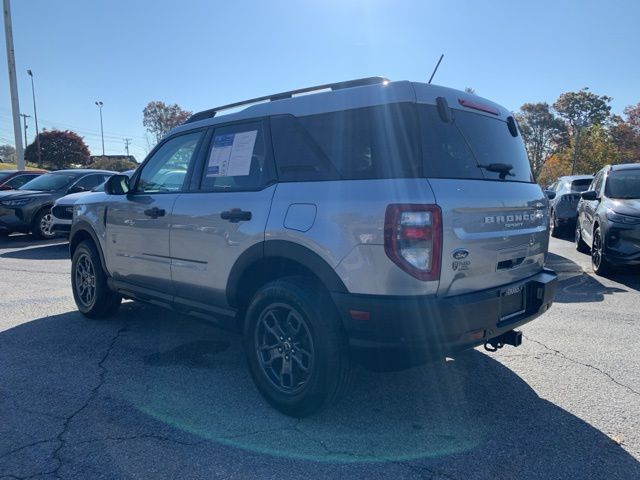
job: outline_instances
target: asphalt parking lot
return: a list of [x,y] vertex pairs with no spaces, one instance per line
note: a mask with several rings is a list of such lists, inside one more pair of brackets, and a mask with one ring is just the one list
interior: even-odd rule
[[606,279],[591,274],[588,256],[577,253],[569,241],[552,239],[550,265],[562,275],[558,294],[552,310],[524,328],[524,345],[490,354],[479,349],[457,359],[397,373],[376,373],[356,369],[348,395],[327,411],[303,420],[293,420],[270,409],[255,390],[246,368],[238,337],[199,321],[133,302],[125,302],[116,318],[105,321],[87,320],[76,312],[69,285],[69,265],[66,242],[38,242],[21,235],[0,239],[0,479],[53,478],[75,479],[104,478],[322,478],[535,479],[545,478],[608,479],[640,479],[640,294],[640,273],[633,269]]

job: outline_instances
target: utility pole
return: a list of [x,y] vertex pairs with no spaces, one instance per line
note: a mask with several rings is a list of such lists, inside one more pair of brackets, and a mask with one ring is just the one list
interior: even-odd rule
[[10,6],[10,0],[3,0],[3,8],[5,35],[7,55],[12,111],[15,144],[17,169],[21,170],[25,169],[24,154],[21,135],[21,128],[19,114],[20,113],[16,75],[15,62],[15,54],[14,50],[12,28]]
[[102,141],[102,155],[104,158],[105,154],[104,142],[103,123],[102,112],[103,102],[101,101],[95,101],[95,104],[98,106],[100,114],[101,137]]
[[23,117],[24,129],[24,139],[25,143],[24,144],[26,149],[27,144],[28,146],[27,133],[27,127],[28,129],[27,122],[26,118],[31,118],[31,116],[26,114],[20,114],[21,117]]
[[[32,94],[34,114],[36,134],[36,146],[37,152],[38,164],[41,165],[41,152],[39,136],[38,117],[37,118],[36,102],[33,73],[31,69],[28,69],[27,72],[31,78]],[[25,146],[26,148],[26,141]]]
[[574,175],[575,168],[576,166],[579,147],[580,132],[582,124],[581,125],[580,123],[576,125],[576,129],[575,142],[573,156],[571,172],[571,175]]
[[131,140],[130,138],[126,138],[124,139],[123,139],[125,144],[125,148],[127,157],[129,157],[129,147]]

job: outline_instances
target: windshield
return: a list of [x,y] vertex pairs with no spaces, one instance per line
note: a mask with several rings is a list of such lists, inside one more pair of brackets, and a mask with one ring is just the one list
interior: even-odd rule
[[[513,137],[506,121],[484,115],[454,109],[453,121],[449,123],[442,121],[435,106],[423,105],[420,109],[420,116],[426,177],[445,178],[491,180],[500,180],[500,176],[505,176],[504,181],[532,182],[532,175],[526,151],[520,135]],[[506,177],[499,169],[488,168],[492,164],[508,164],[513,166]]]
[[640,169],[634,169],[630,170],[620,170],[611,172],[608,177],[605,190],[606,196],[615,199],[635,199],[640,198]]
[[574,192],[582,192],[587,191],[587,190],[592,182],[592,179],[582,179],[578,180],[574,180],[571,184],[571,191]]
[[60,190],[64,188],[77,178],[77,175],[58,174],[52,173],[40,176],[26,183],[18,189],[20,190],[43,191],[53,191]]

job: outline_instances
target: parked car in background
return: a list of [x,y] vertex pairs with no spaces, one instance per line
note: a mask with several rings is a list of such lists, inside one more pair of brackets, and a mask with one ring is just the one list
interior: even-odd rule
[[623,164],[605,167],[597,173],[589,189],[582,193],[578,208],[578,218],[575,234],[576,249],[586,253],[590,248],[593,269],[596,274],[605,274],[618,265],[626,265],[640,264],[640,164]]
[[[51,229],[57,236],[68,236],[72,222],[74,205],[78,199],[93,192],[104,191],[104,182],[88,191],[73,193],[64,196],[56,200],[51,210]],[[124,175],[131,176],[136,170],[130,170],[121,173]]]
[[553,237],[559,237],[575,231],[577,215],[577,207],[581,197],[580,194],[588,189],[593,179],[593,175],[562,176],[548,189],[556,194],[552,199],[550,196],[550,232]]
[[13,190],[17,189],[29,181],[43,174],[48,173],[48,170],[0,170],[0,190]]
[[131,178],[115,174],[105,184],[105,192],[88,195],[76,201],[70,238],[72,292],[79,311],[89,318],[112,316],[126,296],[203,317],[243,333],[248,366],[258,389],[273,406],[292,416],[305,416],[325,406],[344,385],[352,358],[388,369],[419,364],[483,344],[493,351],[505,345],[519,346],[522,336],[515,329],[547,311],[552,304],[558,277],[543,266],[548,249],[548,201],[533,177],[516,121],[508,110],[478,96],[428,84],[370,78],[302,89],[244,102],[245,110],[219,115],[232,105],[198,113],[164,137]]
[[71,169],[47,173],[29,181],[16,190],[0,192],[0,234],[5,235],[15,232],[31,233],[35,238],[51,238],[55,236],[51,229],[51,209],[56,199],[71,193],[87,191],[102,183],[115,172],[99,170],[81,169]]

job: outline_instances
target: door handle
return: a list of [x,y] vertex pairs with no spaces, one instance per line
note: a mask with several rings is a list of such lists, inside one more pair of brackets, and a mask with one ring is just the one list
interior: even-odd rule
[[156,207],[153,207],[153,208],[145,210],[144,213],[145,215],[150,217],[154,219],[165,215],[166,211],[164,209],[160,209]]
[[219,215],[222,219],[230,221],[232,223],[237,223],[241,221],[249,221],[252,217],[252,213],[249,211],[244,211],[238,208],[234,208],[228,211],[224,211]]

